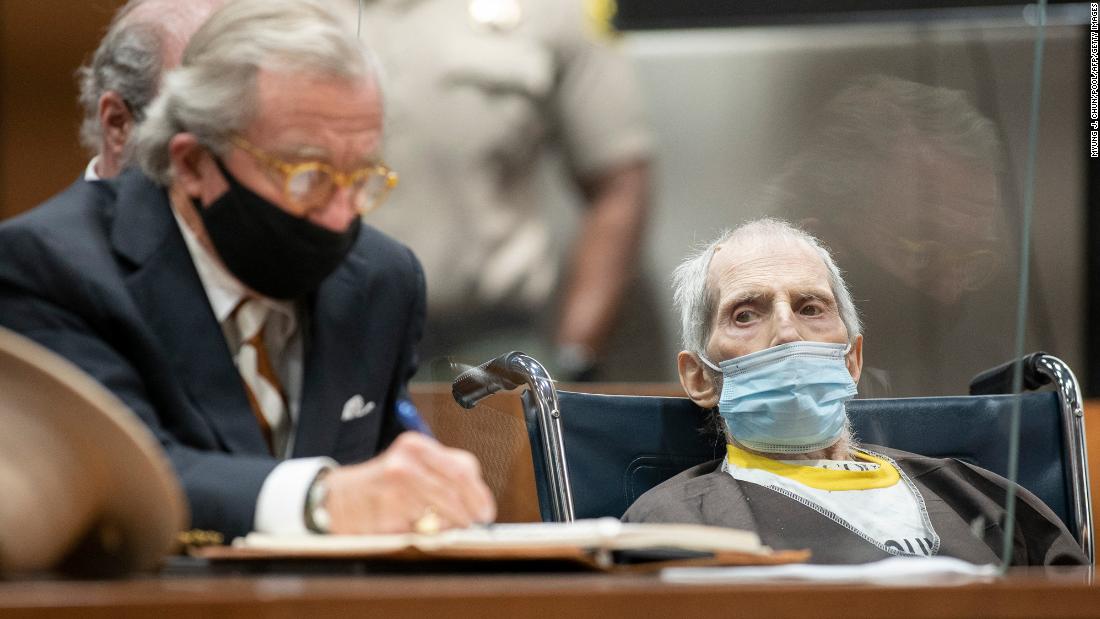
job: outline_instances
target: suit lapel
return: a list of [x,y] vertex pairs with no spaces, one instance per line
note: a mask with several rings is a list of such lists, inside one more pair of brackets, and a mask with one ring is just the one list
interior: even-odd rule
[[[326,280],[309,303],[302,397],[292,457],[305,457],[331,454],[337,441],[341,424],[342,407],[349,397],[365,394],[365,376],[376,375],[377,355],[371,355],[363,324],[366,304],[363,294],[364,276],[355,271],[352,260],[347,260]],[[364,338],[360,341],[349,342],[349,338]]]
[[187,248],[173,216],[165,191],[137,172],[127,172],[118,179],[118,199],[110,237],[115,250],[134,265],[134,269],[126,278],[126,284],[136,305],[170,362],[183,388],[229,452],[268,455],[268,450],[252,412],[220,327],[216,320]]

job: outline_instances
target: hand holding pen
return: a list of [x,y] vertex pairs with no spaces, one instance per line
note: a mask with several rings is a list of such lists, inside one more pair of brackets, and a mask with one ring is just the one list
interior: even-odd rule
[[435,439],[435,437],[430,428],[426,423],[413,403],[409,399],[402,398],[397,400],[395,407],[396,416],[399,422],[406,430],[416,432]]
[[364,463],[338,467],[323,477],[326,488],[325,506],[331,521],[330,532],[340,534],[425,532],[492,522],[496,515],[496,505],[492,494],[482,477],[480,463],[470,452],[445,446],[434,440],[430,429],[411,402],[400,398],[393,406],[399,424],[412,431],[401,433],[386,450]]

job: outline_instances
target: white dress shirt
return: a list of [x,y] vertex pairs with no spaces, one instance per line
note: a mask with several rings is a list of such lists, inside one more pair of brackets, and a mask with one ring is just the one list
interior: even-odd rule
[[101,179],[96,170],[96,166],[100,157],[97,155],[92,158],[87,165],[83,177],[85,181],[96,181]]
[[[325,457],[286,459],[293,451],[294,435],[299,414],[303,372],[303,338],[295,303],[258,297],[269,306],[269,321],[264,333],[264,340],[272,364],[282,382],[287,400],[287,411],[290,416],[289,437],[284,451],[275,455],[283,459],[266,478],[257,500],[254,522],[254,530],[269,533],[299,533],[308,531],[304,521],[305,504],[310,485],[320,471],[337,466],[336,462]],[[236,326],[230,316],[233,310],[248,294],[245,286],[226,269],[201,243],[174,209],[173,213],[183,236],[214,314],[220,324],[231,354],[239,348],[240,338]]]

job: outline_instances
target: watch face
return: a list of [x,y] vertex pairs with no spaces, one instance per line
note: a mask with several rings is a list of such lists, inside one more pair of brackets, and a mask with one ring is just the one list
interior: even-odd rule
[[330,530],[331,520],[328,512],[324,505],[318,505],[314,507],[312,517],[314,527],[318,533],[328,533]]
[[317,533],[326,533],[330,531],[331,520],[330,515],[325,506],[328,488],[322,477],[330,470],[325,468],[313,482],[309,490],[306,503],[305,524],[310,531]]

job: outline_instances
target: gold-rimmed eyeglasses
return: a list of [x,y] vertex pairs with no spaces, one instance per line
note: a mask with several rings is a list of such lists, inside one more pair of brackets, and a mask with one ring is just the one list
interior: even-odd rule
[[370,212],[379,206],[398,182],[398,174],[381,163],[369,165],[349,172],[340,171],[326,163],[318,161],[288,162],[254,145],[239,134],[230,135],[230,142],[249,154],[269,169],[282,177],[284,195],[291,210],[300,217],[327,205],[338,188],[349,188],[354,206],[361,215]]

